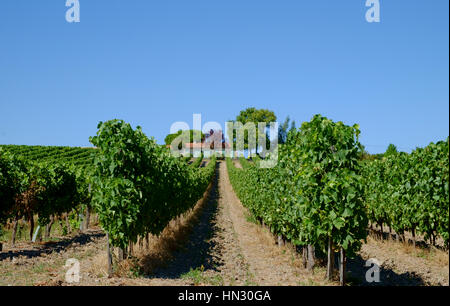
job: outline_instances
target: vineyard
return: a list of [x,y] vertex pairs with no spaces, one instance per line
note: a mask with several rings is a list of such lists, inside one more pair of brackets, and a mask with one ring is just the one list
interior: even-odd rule
[[186,163],[172,156],[168,151],[147,138],[139,128],[134,131],[131,126],[121,121],[111,121],[99,124],[99,131],[97,136],[91,138],[91,142],[98,147],[101,153],[96,158],[94,164],[92,202],[99,215],[100,222],[107,232],[113,245],[124,249],[131,243],[137,242],[138,237],[143,237],[148,234],[159,235],[170,221],[191,209],[204,193],[214,173],[215,165],[214,156],[208,167],[202,168],[189,167]]
[[358,141],[359,130],[357,126],[350,127],[329,120],[317,115],[311,122],[303,124],[300,129],[289,134],[286,144],[281,147],[278,165],[272,169],[262,169],[241,157],[242,169],[236,168],[230,158],[226,161],[232,185],[242,202],[262,224],[267,225],[281,243],[286,240],[303,249],[303,264],[311,270],[314,265],[316,249],[328,255],[327,277],[331,278],[334,268],[334,253],[340,249],[339,269],[342,283],[345,266],[345,254],[354,255],[361,247],[361,243],[368,237],[368,221],[379,225],[383,233],[383,224],[389,226],[389,233],[394,230],[398,240],[405,240],[405,231],[412,232],[414,246],[416,234],[420,232],[431,245],[436,245],[436,236],[440,237],[448,250],[449,190],[449,140],[444,141],[414,150],[411,154],[401,153],[391,155],[380,160],[361,160],[361,146]]
[[377,224],[383,229],[383,225],[389,226],[389,234],[393,230],[398,234],[397,239],[405,240],[405,232],[409,231],[412,235],[414,245],[417,232],[421,234],[435,246],[437,237],[441,238],[447,248],[449,240],[449,139],[436,143],[432,143],[424,148],[419,148],[408,154],[402,152],[388,156],[380,160],[371,161],[362,163],[365,189],[364,193],[368,210],[368,216],[371,222]]
[[20,156],[25,159],[39,162],[56,163],[67,163],[72,164],[78,167],[85,167],[93,164],[94,157],[97,151],[93,148],[79,148],[71,147],[49,146],[37,146],[15,145],[0,145],[0,149],[7,151],[14,155]]
[[[97,135],[88,138],[95,148],[83,148],[0,145],[0,231],[8,232],[8,241],[2,240],[10,251],[0,261],[15,257],[17,228],[27,222],[28,237],[34,247],[38,241],[51,241],[52,228],[59,224],[66,234],[71,227],[74,235],[87,232],[89,227],[97,229],[98,242],[95,247],[106,277],[123,277],[123,269],[147,277],[159,275],[162,268],[154,264],[155,260],[166,265],[185,267],[174,279],[202,283],[228,284],[237,279],[245,284],[264,284],[268,280],[297,285],[312,280],[321,284],[356,284],[362,260],[370,255],[371,248],[388,243],[400,248],[413,247],[413,257],[426,247],[428,254],[448,255],[449,231],[449,139],[418,148],[410,153],[395,152],[368,159],[359,140],[359,125],[349,126],[316,114],[312,120],[289,132],[283,145],[279,145],[278,162],[274,168],[258,167],[263,160],[259,155],[219,161],[214,155],[209,159],[173,156],[168,149],[145,135],[140,127],[134,129],[125,121],[115,120],[99,123]],[[448,273],[445,280],[433,281],[413,280],[392,271],[393,279],[412,284],[448,283]],[[216,258],[219,272],[211,268],[210,258]],[[285,276],[274,275],[275,264]],[[204,243],[213,238],[217,247]],[[296,258],[297,265],[292,266],[292,260],[282,258]],[[318,281],[317,270],[324,273]],[[45,229],[43,240],[40,229]],[[383,240],[387,233],[389,242]]]
[[361,242],[367,235],[367,218],[363,200],[363,190],[358,161],[359,144],[357,138],[359,131],[356,126],[352,127],[345,126],[341,123],[336,123],[317,115],[310,123],[304,123],[298,133],[289,133],[287,143],[281,148],[278,165],[273,169],[261,169],[256,165],[242,164],[243,170],[235,169],[229,159],[227,162],[232,184],[241,200],[259,220],[267,225],[273,233],[279,236],[279,240],[289,240],[295,245],[302,247],[305,268],[313,269],[315,262],[315,248],[328,252],[328,278],[332,279],[334,264],[333,256],[336,249],[341,251],[340,263],[341,283],[343,279],[346,252],[352,255],[359,249]]
[[[65,216],[67,223],[69,214],[76,217],[83,211],[89,216],[92,206],[98,215],[103,227],[111,230],[111,240],[114,245],[126,246],[131,241],[135,241],[137,237],[136,228],[126,227],[131,225],[136,226],[136,214],[141,213],[140,222],[146,221],[139,230],[139,234],[155,233],[162,230],[168,221],[189,209],[203,193],[211,178],[215,164],[214,157],[208,167],[199,169],[203,155],[188,167],[187,161],[190,157],[179,159],[172,157],[168,151],[147,138],[140,130],[132,131],[131,127],[123,122],[117,122],[111,130],[110,139],[106,139],[104,133],[91,139],[101,149],[58,147],[2,145],[0,149],[0,170],[1,224],[13,219],[12,245],[14,246],[18,221],[23,218],[30,223],[30,239],[32,239],[35,226],[35,215],[40,226],[45,227],[47,238],[55,219]],[[133,143],[126,141],[115,134],[122,126],[127,127],[130,134],[122,137],[134,135]],[[129,214],[117,219],[119,210],[108,216],[115,201],[120,201],[119,207]],[[130,148],[119,149],[121,143],[130,143]],[[114,138],[118,146],[113,153],[111,143]],[[164,176],[164,171],[177,174],[170,178]],[[156,197],[154,192],[165,192],[166,196]],[[134,204],[137,210],[133,212],[127,204]],[[142,145],[139,152],[135,150],[138,142]],[[141,201],[133,201],[131,196],[138,196]],[[135,178],[135,181],[126,180],[124,176]],[[142,200],[142,194],[150,196]],[[150,213],[154,219],[147,218]],[[141,205],[148,211],[142,211]],[[159,180],[164,177],[164,181]]]

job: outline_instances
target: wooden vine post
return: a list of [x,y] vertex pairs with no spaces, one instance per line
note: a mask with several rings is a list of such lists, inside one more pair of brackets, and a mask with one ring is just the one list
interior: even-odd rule
[[15,243],[17,231],[19,220],[18,215],[16,215],[16,216],[13,223],[13,228],[11,240],[12,247],[15,247]]
[[312,271],[315,265],[315,247],[312,245],[308,245],[307,250],[308,250],[307,255],[307,269],[310,271]]
[[107,231],[106,235],[107,241],[107,259],[108,273],[108,277],[111,277],[113,272],[112,265],[112,257],[110,245],[109,240],[109,234]]
[[[91,204],[87,205],[86,210],[86,220],[85,229],[88,229],[90,224],[90,217],[91,213],[90,209],[90,205]],[[90,196],[91,194],[91,189],[92,191],[91,183],[89,183],[88,188],[88,192]]]
[[340,282],[340,286],[344,286],[345,284],[345,279],[346,261],[345,251],[341,246],[340,251],[340,259],[339,266]]
[[32,214],[31,217],[29,221],[30,225],[29,235],[30,237],[30,241],[34,240],[33,239],[34,225],[34,217]]
[[307,266],[307,248],[308,247],[304,246],[302,248],[302,260],[303,268],[306,268]]
[[278,238],[278,246],[280,247],[284,245],[284,241],[281,235],[278,235],[277,240]]
[[86,231],[89,227],[90,221],[90,210],[89,206],[86,207],[85,222],[85,229]]
[[69,234],[71,233],[71,228],[68,216],[68,213],[65,213],[65,221],[68,235]]
[[46,225],[44,237],[47,239],[50,238],[51,229],[54,222],[54,217],[52,214],[50,217],[50,222]]

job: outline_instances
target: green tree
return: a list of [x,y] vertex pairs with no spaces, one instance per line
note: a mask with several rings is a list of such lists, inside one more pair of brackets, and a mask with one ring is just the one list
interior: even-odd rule
[[[291,122],[289,117],[288,115],[284,122],[280,125],[279,124],[278,133],[278,141],[281,145],[282,144],[286,143],[288,132],[296,129],[295,122],[293,119],[292,122]],[[291,123],[291,126],[289,128],[289,123]]]
[[[171,145],[171,143],[178,137],[183,135],[182,140],[189,132],[189,138],[191,143],[194,142],[194,139],[200,139],[202,142],[205,138],[205,135],[199,130],[194,130],[190,129],[192,130],[180,130],[176,133],[166,135],[165,140],[164,140],[166,145]],[[177,148],[181,150],[183,145],[183,141],[180,141]]]
[[387,156],[391,155],[399,153],[398,152],[397,147],[393,144],[389,144],[389,145],[384,155]]
[[[174,139],[180,135],[181,135],[182,131],[183,130],[180,130],[176,133],[169,134],[165,137],[164,141],[166,145],[170,145],[173,141]],[[181,146],[181,142],[179,146],[179,147]]]
[[[277,118],[274,112],[270,110],[266,109],[258,109],[251,107],[244,110],[240,111],[239,115],[237,116],[235,121],[243,124],[244,125],[250,122],[255,124],[256,130],[256,138],[253,143],[256,143],[256,152],[258,152],[258,137],[260,133],[268,138],[266,131],[259,131],[258,127],[258,123],[263,122],[267,125],[271,122],[276,122]],[[244,134],[244,148],[248,150],[248,145],[249,141],[248,134],[246,131]],[[235,142],[236,134],[237,133],[233,132],[233,143]]]
[[296,125],[295,121],[292,121],[291,123],[291,127],[289,131],[297,130],[296,129]]

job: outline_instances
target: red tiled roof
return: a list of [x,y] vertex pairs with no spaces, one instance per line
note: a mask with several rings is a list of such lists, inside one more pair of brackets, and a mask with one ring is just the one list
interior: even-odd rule
[[[205,148],[209,148],[213,143],[214,142],[204,142],[202,143],[186,143],[184,144],[186,148],[197,149]],[[222,142],[222,148],[230,148],[230,146],[228,143],[224,142],[223,144]]]

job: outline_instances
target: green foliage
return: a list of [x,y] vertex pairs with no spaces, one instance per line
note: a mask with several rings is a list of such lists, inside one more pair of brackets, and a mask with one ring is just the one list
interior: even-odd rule
[[[256,139],[249,139],[249,136],[246,130],[244,133],[244,148],[248,150],[248,143],[254,143],[258,146],[258,141],[260,133],[264,137],[268,138],[265,130],[260,131],[258,127],[258,123],[261,122],[268,124],[271,122],[276,122],[277,118],[274,112],[267,109],[258,109],[251,107],[244,110],[240,111],[239,115],[236,117],[236,122],[240,122],[244,125],[249,122],[255,124],[256,132],[256,136],[255,134]],[[233,131],[233,145],[235,148],[236,138],[236,131]]]
[[[287,139],[288,132],[291,130],[295,130],[295,122],[293,119],[292,123],[290,120],[289,116],[288,116],[283,123],[279,125],[278,132],[278,142],[279,144],[283,144],[286,143]],[[290,121],[291,123],[290,129],[289,126]]]
[[[21,153],[25,147],[24,145],[15,155],[11,154],[11,149],[4,153],[0,147],[0,186],[1,202],[0,215],[3,223],[8,218],[27,216],[25,217],[29,218],[37,213],[41,225],[47,224],[51,215],[56,215],[69,212],[81,204],[88,204],[90,200],[85,182],[88,167],[84,168],[78,166],[78,170],[75,170],[75,166],[71,163],[57,162],[46,162],[44,158],[38,161],[26,160],[27,155]],[[16,149],[21,146],[11,147]],[[42,149],[46,147],[38,147]]]
[[389,154],[381,160],[367,161],[362,162],[364,170],[366,199],[370,220],[379,224],[383,223],[389,225],[397,232],[412,231],[423,234],[426,239],[433,236],[440,235],[448,245],[449,233],[448,225],[449,215],[449,141],[447,137],[447,140],[431,144],[424,148],[418,148],[410,154],[404,153]]
[[76,229],[80,228],[80,225],[82,221],[83,220],[79,217],[80,211],[79,209],[75,209],[78,208],[80,208],[80,206],[77,206],[77,207],[73,209],[72,210],[68,212],[68,218],[70,226],[72,229]]
[[12,215],[13,209],[15,202],[17,194],[21,192],[22,184],[24,177],[22,170],[23,166],[23,162],[10,153],[3,151],[0,147],[0,226]]
[[95,160],[95,168],[92,179],[92,203],[99,215],[99,221],[107,232],[113,245],[124,248],[128,245],[129,241],[136,242],[138,236],[150,233],[158,235],[171,220],[193,207],[202,196],[214,173],[215,165],[214,156],[207,168],[196,168],[190,167],[179,159],[171,155],[169,151],[157,145],[155,141],[146,137],[139,126],[134,131],[130,125],[120,120],[112,120],[98,125],[97,136],[91,137],[90,141],[100,149]]
[[363,200],[363,186],[360,166],[358,162],[362,148],[358,138],[360,132],[358,125],[347,126],[340,122],[334,122],[317,114],[311,121],[303,123],[299,133],[291,133],[288,142],[292,147],[291,163],[299,168],[294,176],[298,189],[297,193],[303,214],[303,240],[307,241],[312,244],[320,244],[324,249],[329,236],[335,246],[344,248],[350,256],[361,247],[361,240],[366,238],[368,221]]
[[230,179],[234,190],[242,202],[258,220],[263,220],[271,229],[274,233],[282,235],[297,244],[302,244],[298,239],[299,235],[299,220],[296,216],[295,207],[294,189],[288,184],[293,181],[289,179],[287,171],[283,168],[278,166],[271,169],[263,169],[256,166],[245,161],[241,160],[243,169],[236,168],[230,158],[226,158],[227,166]]
[[241,156],[239,157],[239,161],[243,169],[248,169],[250,167],[250,163],[249,162],[245,157]]
[[[181,136],[185,136],[183,137],[188,138],[191,143],[195,141],[193,140],[198,140],[203,141],[205,137],[205,135],[199,130],[194,130],[190,129],[192,130],[180,130],[176,133],[167,135],[164,140],[166,145],[171,145],[174,140],[178,137]],[[181,141],[178,147],[180,150],[182,147],[183,142]]]
[[32,162],[46,162],[50,164],[59,163],[72,164],[80,168],[90,167],[93,163],[93,159],[97,150],[94,148],[66,147],[60,146],[39,146],[17,145],[0,145],[3,150],[23,159]]
[[276,121],[276,116],[273,111],[271,111],[267,109],[257,109],[253,107],[250,107],[240,112],[236,119],[236,121],[240,122],[244,124],[248,122],[258,123],[259,122],[265,122],[267,123]]
[[186,156],[180,157],[182,162],[187,163],[192,158],[191,154],[189,154]]
[[200,166],[202,162],[204,157],[204,153],[202,152],[201,151],[201,156],[194,161],[191,165],[191,167],[196,168],[200,167]]
[[317,114],[310,122],[304,123],[300,130],[289,132],[286,144],[280,148],[278,165],[270,169],[262,169],[241,159],[242,169],[235,168],[231,160],[226,159],[232,185],[244,205],[258,218],[268,224],[273,232],[284,236],[297,245],[313,244],[324,248],[329,237],[331,237],[335,246],[344,248],[351,255],[360,248],[361,242],[367,235],[367,220],[366,211],[363,201],[363,185],[358,162],[361,148],[357,138],[359,134],[358,126],[346,126],[341,122],[336,123]]
[[385,153],[384,152],[384,156],[394,155],[398,153],[397,147],[393,144],[389,144],[389,145]]
[[77,201],[79,199],[76,174],[74,166],[68,166],[61,164],[36,163],[31,166],[29,173],[30,177],[30,181],[36,184],[35,192],[34,196],[36,200],[33,212],[39,216],[39,223],[42,225],[48,224],[50,220],[50,216],[54,214],[59,215],[70,211],[79,204]]

